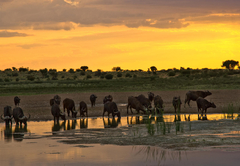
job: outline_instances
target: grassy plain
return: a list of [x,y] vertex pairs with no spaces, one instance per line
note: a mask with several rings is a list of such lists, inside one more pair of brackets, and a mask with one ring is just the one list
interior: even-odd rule
[[[102,72],[98,73],[89,71],[83,72],[76,72],[72,73],[66,72],[49,72],[44,75],[39,71],[30,72],[30,71],[23,72],[13,71],[0,71],[0,96],[11,95],[19,95],[50,94],[61,93],[84,92],[116,92],[139,91],[173,90],[189,90],[198,89],[202,90],[206,89],[240,89],[240,70],[231,71],[219,69],[217,70],[182,70],[184,71],[177,70],[150,72],[131,71],[115,72]],[[104,77],[108,74],[114,75],[112,79],[107,79]],[[121,77],[118,77],[120,72]]]

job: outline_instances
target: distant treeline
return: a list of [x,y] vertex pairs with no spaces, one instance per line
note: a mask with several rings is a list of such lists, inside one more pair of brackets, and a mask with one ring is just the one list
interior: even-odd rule
[[[2,71],[11,71],[28,72],[35,72],[40,71],[41,73],[54,72],[58,72],[57,69],[48,69],[46,68],[37,70],[29,69],[29,67],[25,68],[26,67],[21,67],[17,69],[16,67],[11,67],[13,68],[8,68]],[[164,70],[166,69],[161,70],[157,70],[157,67],[153,66],[152,66],[146,71],[150,72],[163,71],[161,72],[176,71],[193,70],[193,71],[206,70],[213,70],[211,69],[206,68],[198,69],[187,68],[185,69],[184,67],[180,67],[180,69],[172,68],[174,69],[170,69]],[[226,68],[224,69],[234,70],[236,66],[238,70],[240,70],[239,61],[231,60],[225,60],[227,61],[223,61],[221,67]],[[85,71],[83,72],[88,71],[92,72],[92,70],[90,70],[88,66],[82,66],[79,68],[74,70],[73,68],[68,69],[70,70],[64,69],[61,71],[65,72],[69,72],[71,73]],[[141,69],[134,70],[130,70],[126,69],[127,70],[121,69],[122,68],[118,66],[112,68],[112,71],[123,72],[121,71],[141,72],[145,71]],[[103,70],[99,69],[97,69],[96,72],[103,72]],[[219,70],[218,68],[217,70]]]

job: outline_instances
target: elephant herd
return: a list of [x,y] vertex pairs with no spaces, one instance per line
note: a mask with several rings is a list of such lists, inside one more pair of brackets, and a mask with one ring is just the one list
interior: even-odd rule
[[[127,115],[128,113],[129,107],[132,114],[133,114],[132,109],[135,109],[138,114],[141,110],[144,113],[151,113],[151,114],[155,113],[159,114],[164,111],[162,98],[158,95],[155,96],[153,92],[148,92],[148,97],[146,97],[142,94],[138,96],[129,96],[127,106]],[[60,109],[61,98],[59,95],[55,95],[51,100],[50,98],[51,113],[54,118],[54,124],[56,120],[58,123],[60,118],[65,121],[66,119],[65,110],[67,110],[67,114],[68,116],[72,115],[72,118],[76,118],[78,112],[72,99],[67,98],[63,100],[63,113]],[[15,108],[12,110],[11,106],[4,107],[4,112],[1,118],[5,121],[6,125],[12,124],[12,119],[13,117],[17,125],[22,125],[22,123],[26,125],[27,120],[30,118],[30,113],[28,117],[25,116],[22,109],[19,107],[20,99],[18,96],[14,97]],[[187,91],[185,101],[190,107],[190,101],[196,101],[198,110],[199,113],[199,110],[206,113],[209,107],[216,108],[215,104],[206,100],[205,98],[213,93],[207,91]],[[117,116],[119,118],[121,117],[120,112],[118,109],[117,104],[113,101],[113,97],[110,95],[103,97],[103,102],[104,106],[103,111],[103,117],[105,113],[112,114],[113,117]],[[175,112],[176,113],[181,111],[181,107],[182,103],[180,97],[181,96],[174,96],[172,102]],[[84,117],[84,116],[88,117],[88,110],[86,102],[82,101],[79,104],[80,116]],[[96,102],[97,96],[93,93],[90,97],[91,107],[94,107]],[[152,108],[152,101],[154,106]]]

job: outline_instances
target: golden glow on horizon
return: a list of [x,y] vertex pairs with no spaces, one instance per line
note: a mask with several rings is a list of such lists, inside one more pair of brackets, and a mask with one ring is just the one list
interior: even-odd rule
[[[119,66],[123,69],[141,69],[146,70],[151,66],[156,66],[159,70],[162,69],[186,67],[197,68],[221,68],[222,61],[229,59],[240,60],[240,53],[238,44],[240,37],[240,29],[239,25],[231,24],[192,24],[186,28],[176,29],[162,29],[141,27],[139,28],[128,28],[124,26],[118,26],[106,27],[102,26],[84,27],[77,27],[73,30],[67,31],[61,30],[57,31],[43,30],[18,30],[18,33],[25,33],[29,35],[25,37],[18,37],[0,38],[1,65],[0,70],[13,67],[29,67],[30,69],[55,68],[59,70],[72,68],[76,69],[84,65],[89,66],[89,69],[94,70],[101,69],[105,71],[110,71],[115,66]],[[145,20],[154,23],[150,18]]]

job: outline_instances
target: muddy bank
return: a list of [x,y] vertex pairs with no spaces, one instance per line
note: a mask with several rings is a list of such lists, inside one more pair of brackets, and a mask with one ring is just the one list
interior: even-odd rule
[[[103,108],[103,100],[104,96],[111,94],[113,96],[113,100],[117,103],[122,116],[127,116],[127,110],[126,105],[128,96],[137,96],[141,94],[147,96],[147,91],[143,92],[101,92],[93,93],[97,95],[96,106],[92,108],[90,104],[90,100],[89,98],[92,93],[71,93],[59,94],[63,100],[66,98],[70,98],[74,100],[78,109],[80,101],[84,101],[87,103],[89,112],[89,117],[97,117],[102,116]],[[40,94],[38,95],[27,95],[19,96],[21,99],[20,103],[20,107],[24,110],[24,113],[31,113],[31,120],[51,120],[52,116],[50,112],[50,105],[49,100],[56,94]],[[208,100],[215,103],[217,107],[216,109],[211,109],[213,108],[208,109],[208,113],[222,113],[225,108],[230,104],[233,103],[237,110],[240,108],[240,90],[210,90],[212,93],[212,95],[205,98]],[[175,96],[180,96],[183,103],[185,98],[186,90],[181,90],[177,91],[153,91],[156,95],[160,95],[164,102],[164,107],[165,113],[175,113],[172,105],[172,98]],[[3,111],[4,106],[9,105],[14,107],[14,102],[13,100],[14,96],[0,96],[0,109]],[[191,101],[190,103],[191,107],[186,106],[182,105],[181,113],[197,113],[196,102]],[[61,109],[63,109],[61,102]],[[135,113],[137,111],[132,111]],[[78,117],[80,115],[78,112]]]

